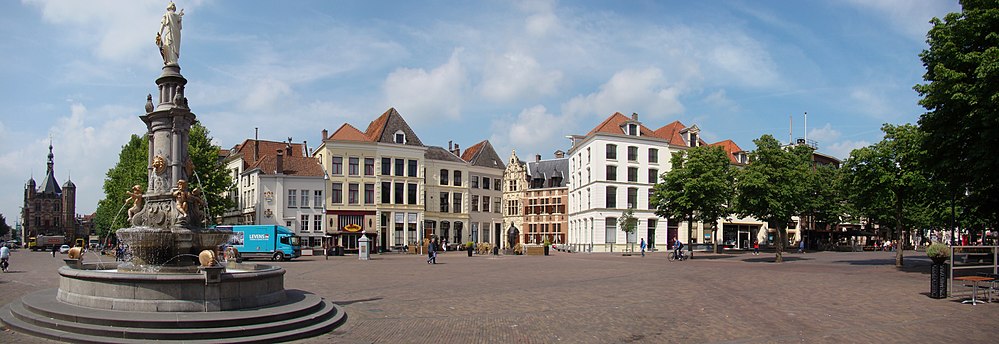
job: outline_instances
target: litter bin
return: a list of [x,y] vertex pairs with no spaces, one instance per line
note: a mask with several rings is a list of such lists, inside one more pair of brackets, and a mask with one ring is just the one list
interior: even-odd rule
[[494,255],[498,255],[499,247],[498,245],[497,245],[493,247],[493,253]]

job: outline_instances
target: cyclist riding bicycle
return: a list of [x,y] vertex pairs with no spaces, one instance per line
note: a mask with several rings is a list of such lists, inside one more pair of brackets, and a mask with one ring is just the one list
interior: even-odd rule
[[675,242],[674,249],[674,255],[678,260],[682,260],[683,258],[683,251],[682,253],[683,244],[680,240],[676,240]]
[[1,245],[3,246],[0,246],[0,268],[4,272],[6,272],[9,264],[8,261],[10,256],[10,252],[9,248],[5,245]]

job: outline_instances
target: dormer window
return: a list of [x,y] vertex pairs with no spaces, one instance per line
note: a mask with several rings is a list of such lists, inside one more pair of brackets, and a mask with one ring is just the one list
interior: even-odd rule
[[394,142],[398,144],[405,144],[406,142],[406,136],[404,132],[400,130],[394,134]]
[[631,123],[627,125],[627,134],[631,136],[639,136],[639,134],[638,125],[634,123]]
[[696,147],[698,142],[696,133],[689,133],[689,141],[690,139],[689,146],[692,147]]

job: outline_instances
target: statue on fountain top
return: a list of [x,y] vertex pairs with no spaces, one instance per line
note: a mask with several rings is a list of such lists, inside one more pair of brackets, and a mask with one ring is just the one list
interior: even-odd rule
[[171,1],[167,7],[167,11],[163,16],[161,22],[161,27],[156,37],[156,45],[158,46],[165,65],[177,66],[180,52],[182,18],[184,14],[183,8],[176,14],[176,5]]
[[131,221],[135,214],[142,210],[143,200],[143,193],[141,189],[140,185],[134,185],[131,190],[125,193],[130,196],[126,201],[127,204],[130,200],[134,205],[128,209],[128,221]]

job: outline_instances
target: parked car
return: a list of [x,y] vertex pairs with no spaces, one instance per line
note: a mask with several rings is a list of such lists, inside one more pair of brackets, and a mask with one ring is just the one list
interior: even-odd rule
[[59,252],[62,253],[66,253],[70,250],[70,246],[65,244],[61,246],[60,245]]

